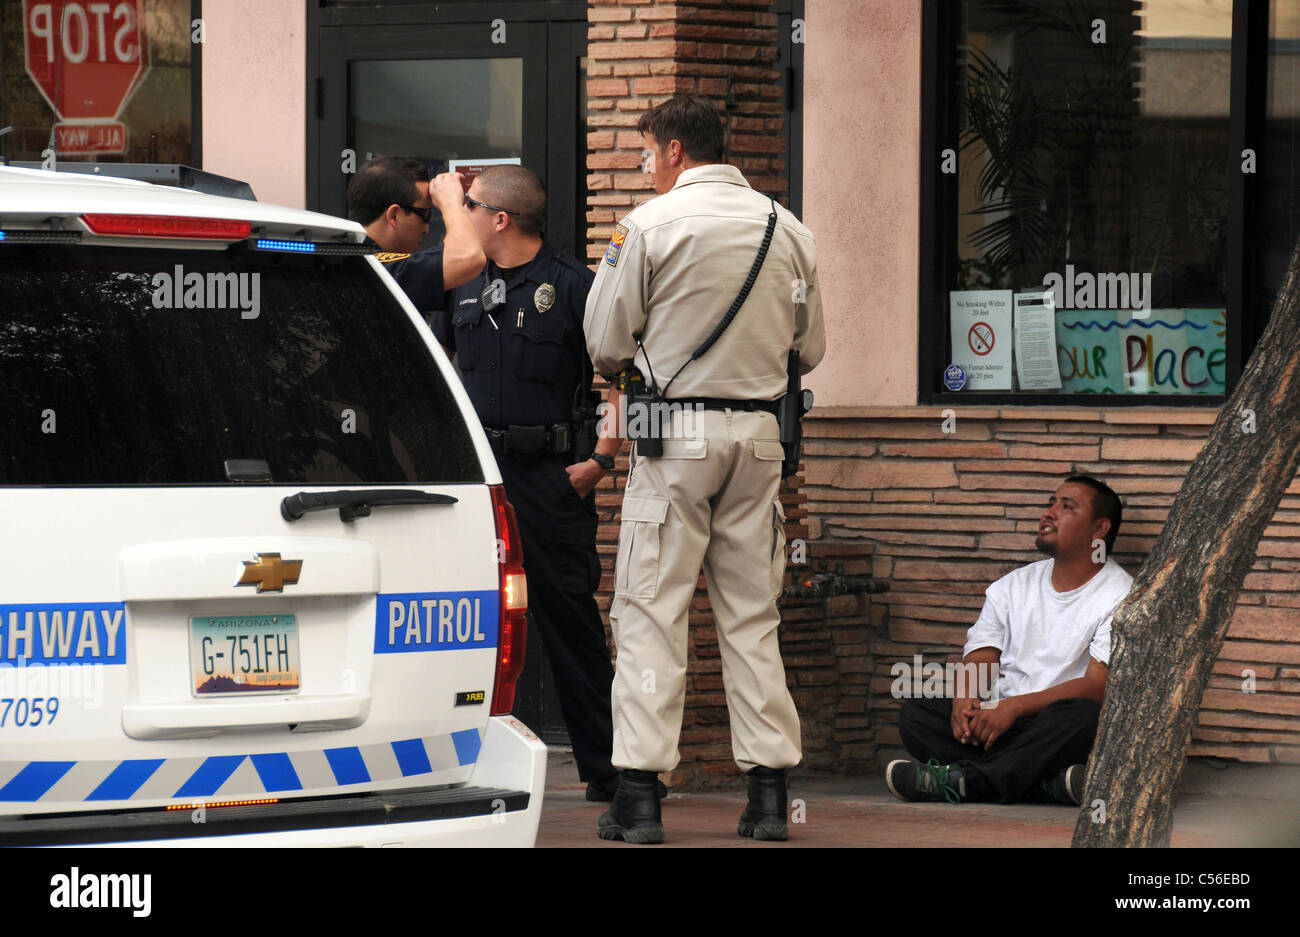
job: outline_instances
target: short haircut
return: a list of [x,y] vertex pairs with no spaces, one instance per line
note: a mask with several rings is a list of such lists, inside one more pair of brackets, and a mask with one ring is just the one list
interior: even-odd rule
[[394,155],[382,155],[373,158],[361,166],[362,170],[370,167],[401,172],[408,175],[416,182],[430,182],[430,177],[427,164],[422,160],[416,158]]
[[1095,518],[1104,518],[1109,520],[1111,526],[1106,538],[1106,550],[1108,555],[1113,552],[1114,544],[1119,531],[1122,518],[1122,507],[1119,497],[1108,485],[1090,476],[1084,475],[1075,475],[1066,479],[1066,483],[1075,483],[1083,485],[1091,489],[1093,493],[1092,511]]
[[483,201],[494,206],[512,209],[520,214],[510,216],[520,231],[529,236],[540,236],[543,230],[546,216],[547,194],[541,179],[532,171],[518,165],[502,164],[485,167],[477,177]]
[[416,183],[429,181],[428,169],[422,160],[398,156],[379,156],[368,161],[360,167],[348,185],[347,194],[348,218],[366,227],[384,214],[391,205],[411,206],[420,195]]
[[679,95],[659,105],[641,116],[637,125],[637,132],[651,135],[661,148],[666,148],[671,140],[679,140],[685,152],[693,161],[707,163],[722,162],[725,136],[721,114],[712,102],[705,97]]

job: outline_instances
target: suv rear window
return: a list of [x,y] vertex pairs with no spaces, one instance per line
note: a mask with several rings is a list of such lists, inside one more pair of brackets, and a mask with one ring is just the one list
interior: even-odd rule
[[3,245],[0,256],[0,485],[226,485],[225,460],[262,460],[269,464],[273,484],[446,483],[483,481],[482,472],[460,410],[416,327],[362,256],[318,257],[233,250],[170,250],[85,246]]

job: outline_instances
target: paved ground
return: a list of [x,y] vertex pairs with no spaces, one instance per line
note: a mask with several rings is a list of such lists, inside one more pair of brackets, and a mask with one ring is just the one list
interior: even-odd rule
[[[756,843],[736,836],[736,822],[745,804],[743,781],[738,777],[734,793],[670,793],[662,808],[667,847],[769,848],[856,846],[989,847],[1068,847],[1077,817],[1076,809],[1041,805],[929,804],[902,803],[889,794],[882,777],[849,780],[835,779],[796,783],[790,797],[805,801],[804,823],[791,823],[791,840],[786,844]],[[1172,845],[1176,847],[1225,846],[1300,846],[1300,803],[1295,800],[1250,800],[1225,794],[1194,794],[1181,797],[1176,806]],[[618,842],[599,841],[594,824],[606,805],[587,802],[570,752],[552,749],[549,759],[546,795],[537,847],[633,848]]]

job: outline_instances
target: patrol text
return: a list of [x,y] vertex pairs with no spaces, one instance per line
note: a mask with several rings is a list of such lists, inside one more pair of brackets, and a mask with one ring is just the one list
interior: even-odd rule
[[379,595],[377,604],[375,646],[375,653],[391,653],[495,647],[497,640],[499,595],[494,591],[469,593],[409,594]]

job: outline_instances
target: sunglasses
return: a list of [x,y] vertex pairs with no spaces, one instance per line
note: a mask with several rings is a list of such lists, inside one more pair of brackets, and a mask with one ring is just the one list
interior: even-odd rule
[[405,211],[416,215],[426,224],[430,222],[433,210],[432,208],[419,208],[412,206],[398,205]]
[[511,215],[520,215],[520,211],[490,205],[476,200],[466,194],[465,199],[465,205],[467,209],[471,209],[475,206],[477,206],[493,212],[504,212]]

